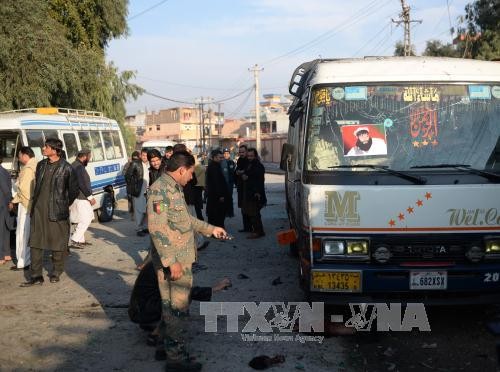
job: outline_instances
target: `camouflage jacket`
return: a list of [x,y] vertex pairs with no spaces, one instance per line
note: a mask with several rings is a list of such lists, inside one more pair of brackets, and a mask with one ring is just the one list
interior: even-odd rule
[[194,231],[210,236],[215,227],[192,216],[189,212],[185,202],[182,187],[169,175],[165,173],[149,188],[147,202],[148,228],[155,248],[162,261],[163,267],[168,267],[177,262],[184,264],[190,264],[196,261],[196,249],[194,235]]

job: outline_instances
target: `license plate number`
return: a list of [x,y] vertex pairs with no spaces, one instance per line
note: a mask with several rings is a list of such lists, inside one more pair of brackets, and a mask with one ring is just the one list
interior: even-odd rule
[[311,284],[312,290],[338,292],[361,292],[361,272],[329,272],[313,271]]
[[411,271],[410,274],[410,290],[443,290],[447,289],[447,271]]

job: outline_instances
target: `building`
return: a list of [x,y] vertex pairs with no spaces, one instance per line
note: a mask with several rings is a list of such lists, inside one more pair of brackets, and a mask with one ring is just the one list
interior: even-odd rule
[[203,111],[203,118],[200,114],[200,109],[191,107],[178,107],[174,108],[164,109],[146,115],[145,126],[145,130],[142,140],[158,140],[167,139],[186,144],[187,147],[197,152],[203,147],[208,148],[212,147],[212,143],[216,141],[220,134],[219,115],[211,110]]
[[141,111],[134,115],[129,115],[125,117],[125,119],[124,124],[132,129],[134,133],[135,133],[137,137],[137,141],[142,142],[142,140],[141,139],[145,132],[145,126],[147,111]]

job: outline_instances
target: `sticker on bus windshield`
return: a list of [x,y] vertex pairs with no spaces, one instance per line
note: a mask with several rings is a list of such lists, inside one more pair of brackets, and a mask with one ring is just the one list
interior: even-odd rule
[[491,89],[491,93],[494,98],[499,99],[500,99],[500,86],[493,86]]
[[345,95],[344,89],[340,87],[337,87],[332,90],[332,94],[333,98],[337,100],[341,100],[344,99]]
[[345,99],[348,100],[367,100],[367,87],[365,86],[348,86],[350,87],[345,87]]
[[410,131],[412,138],[412,143],[413,147],[418,148],[429,146],[437,146],[438,142],[437,138],[438,134],[438,130],[437,111],[430,108],[422,107],[410,109]]
[[403,100],[406,102],[439,102],[440,96],[437,88],[433,87],[405,87],[403,94]]
[[335,121],[339,126],[344,125],[355,125],[359,124],[359,120],[337,120]]
[[470,99],[491,99],[491,91],[489,86],[481,85],[469,85],[468,87],[469,91],[469,95]]
[[325,88],[317,90],[316,89],[314,96],[314,102],[315,106],[330,105],[331,103],[331,99],[329,89]]
[[387,155],[387,144],[385,128],[383,124],[363,124],[359,125],[349,125],[341,127],[341,131],[343,140],[344,156],[349,157],[360,156]]

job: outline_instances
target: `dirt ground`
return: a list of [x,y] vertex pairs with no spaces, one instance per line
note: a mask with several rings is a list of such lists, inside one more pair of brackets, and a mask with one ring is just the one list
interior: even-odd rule
[[[10,271],[8,264],[0,267],[0,371],[163,371],[163,363],[154,360],[154,349],[145,344],[147,334],[128,320],[127,306],[132,286],[137,276],[136,266],[146,254],[149,238],[136,236],[127,212],[125,201],[121,201],[114,220],[106,224],[93,223],[88,233],[92,245],[80,251],[73,250],[66,263],[66,272],[59,283],[51,284],[47,280],[42,287],[20,289],[19,284],[25,280],[26,273]],[[496,371],[495,339],[485,330],[485,320],[495,316],[496,308],[469,309],[464,311],[453,309],[432,311],[429,317],[432,333],[373,333],[344,337],[327,337],[322,343],[291,341],[271,342],[243,341],[240,333],[227,333],[222,319],[217,333],[204,333],[204,317],[200,315],[199,303],[193,301],[189,328],[190,350],[204,366],[203,371],[250,371],[249,361],[257,355],[283,355],[286,361],[271,370],[294,371],[479,371]],[[227,219],[227,230],[235,236],[235,240],[223,242],[212,239],[210,245],[199,254],[200,271],[195,273],[196,285],[208,286],[225,276],[230,277],[234,285],[227,290],[214,294],[213,301],[302,301],[304,297],[298,285],[297,260],[288,254],[288,249],[277,246],[275,232],[287,228],[282,175],[266,175],[269,204],[262,213],[267,236],[258,240],[247,240],[245,235],[236,231],[242,227],[238,209],[235,218]],[[281,284],[272,285],[277,278]],[[248,318],[240,321],[242,327]]]

